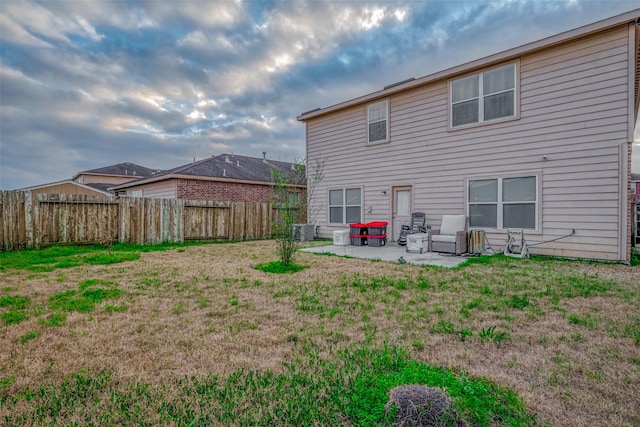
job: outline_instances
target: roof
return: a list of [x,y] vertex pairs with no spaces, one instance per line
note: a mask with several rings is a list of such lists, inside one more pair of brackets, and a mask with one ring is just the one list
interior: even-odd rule
[[276,161],[264,158],[258,158],[229,154],[222,154],[187,164],[156,174],[151,177],[136,180],[115,186],[110,187],[113,191],[125,188],[173,178],[192,179],[201,179],[253,183],[273,183],[273,172],[276,171],[283,175],[288,182],[297,185],[305,185],[305,171],[299,169],[300,165],[295,163]]
[[[388,85],[382,90],[378,91],[324,108],[318,108],[305,112],[296,118],[300,121],[304,121],[363,103],[371,101],[432,83],[440,80],[447,79],[479,69],[517,58],[525,54],[544,49],[624,24],[636,22],[640,16],[640,8],[584,26],[530,43],[494,54],[422,77],[415,79],[408,79],[395,84]],[[636,110],[640,100],[636,91],[635,99]],[[636,87],[639,87],[639,73],[636,73]],[[638,40],[635,45],[638,46]]]
[[29,191],[36,190],[44,188],[51,186],[69,184],[77,186],[83,188],[102,193],[110,196],[114,195],[105,188],[99,187],[94,184],[91,185],[87,184],[82,184],[72,180],[63,180],[61,181],[47,183],[29,187],[20,188],[19,190],[25,191]]
[[148,177],[162,171],[156,169],[152,169],[129,162],[117,164],[94,169],[79,172],[74,175],[72,179],[76,179],[80,175],[84,174],[107,175],[123,176],[144,177]]
[[107,192],[110,194],[113,194],[107,190],[115,184],[105,183],[88,183],[83,185],[102,191]]

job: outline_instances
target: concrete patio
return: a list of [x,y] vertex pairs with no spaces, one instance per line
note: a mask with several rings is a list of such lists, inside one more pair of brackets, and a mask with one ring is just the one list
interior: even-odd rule
[[329,245],[323,246],[316,246],[300,249],[301,251],[315,253],[328,253],[343,256],[365,259],[372,259],[393,262],[399,262],[401,256],[406,263],[421,265],[430,265],[444,267],[454,267],[464,262],[467,258],[462,256],[458,256],[442,254],[431,252],[420,253],[406,252],[406,247],[398,245],[394,243],[389,243],[381,247],[365,246],[352,246],[354,245],[342,246]]

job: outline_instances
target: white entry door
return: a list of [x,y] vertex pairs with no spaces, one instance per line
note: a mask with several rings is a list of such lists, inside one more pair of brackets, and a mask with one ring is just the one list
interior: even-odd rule
[[411,216],[411,186],[403,186],[401,187],[393,187],[393,200],[392,237],[392,241],[397,241],[400,235],[401,229],[403,224],[410,224]]

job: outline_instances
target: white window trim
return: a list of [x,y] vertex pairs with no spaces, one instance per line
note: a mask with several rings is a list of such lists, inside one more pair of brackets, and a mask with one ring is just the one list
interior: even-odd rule
[[[484,69],[478,72],[471,73],[453,78],[448,81],[448,130],[452,131],[508,121],[516,120],[520,118],[520,61],[518,60],[508,63],[504,63],[493,67]],[[483,101],[486,96],[494,95],[510,91],[510,89],[484,95],[483,90],[483,79],[480,77],[486,72],[506,66],[514,64],[514,116],[502,117],[488,120],[484,120],[484,103]],[[479,76],[479,91],[477,97],[467,99],[456,103],[464,102],[478,98],[478,122],[464,124],[462,125],[453,126],[453,83],[454,82],[474,75]]]
[[[503,179],[515,178],[536,177],[536,190],[535,213],[535,229],[524,229],[524,232],[538,234],[542,233],[541,216],[542,203],[541,196],[542,196],[541,189],[542,174],[539,172],[530,172],[532,173],[514,174],[508,174],[496,176],[491,176],[469,177],[465,179],[465,212],[468,219],[470,215],[469,208],[470,203],[469,198],[469,182],[479,180],[489,180],[494,179],[498,180],[498,198],[497,202],[480,202],[474,204],[486,204],[490,205],[497,204],[497,223],[496,228],[473,226],[469,228],[489,231],[505,231],[508,229],[503,227],[503,205],[505,204],[502,200],[502,183]],[[523,203],[521,202],[505,202],[506,204],[513,203]]]
[[[364,202],[363,204],[364,194],[363,187],[359,186],[347,186],[341,187],[329,188],[327,192],[327,223],[330,225],[343,225],[347,224],[346,219],[346,207],[353,207],[359,205],[347,205],[345,200],[346,196],[346,190],[351,189],[360,189],[360,222],[362,222],[363,218],[363,210]],[[335,223],[337,222],[331,222],[331,207],[334,207],[338,205],[331,205],[330,191],[342,190],[342,194],[343,198],[341,207],[343,208],[343,213],[342,218],[343,222]]]
[[[366,105],[367,120],[366,123],[366,139],[368,145],[374,145],[378,144],[387,143],[390,141],[390,106],[389,99],[384,99],[373,102]],[[371,106],[385,103],[386,119],[386,139],[373,141],[370,141],[369,125],[372,123],[369,118],[370,110]],[[381,119],[377,122],[382,121]]]

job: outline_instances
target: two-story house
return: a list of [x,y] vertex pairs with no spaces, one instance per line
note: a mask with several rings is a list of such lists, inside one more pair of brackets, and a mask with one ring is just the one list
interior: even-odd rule
[[310,196],[309,209],[321,213],[316,218],[321,236],[330,237],[333,231],[354,222],[388,221],[392,240],[396,240],[402,224],[408,221],[412,212],[421,211],[427,213],[427,223],[438,229],[443,214],[466,214],[470,228],[483,230],[494,249],[503,248],[507,229],[523,229],[534,254],[622,261],[630,261],[631,224],[630,165],[634,129],[638,111],[640,9],[422,77],[401,82],[352,100],[301,114],[298,119],[306,124],[307,162],[323,164],[323,178]]

